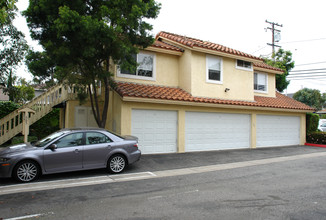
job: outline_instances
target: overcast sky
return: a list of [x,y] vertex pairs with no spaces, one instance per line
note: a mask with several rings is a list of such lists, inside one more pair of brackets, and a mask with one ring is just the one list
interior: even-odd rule
[[[322,72],[325,77],[311,77],[309,78],[300,76],[301,80],[292,80],[288,88],[287,92],[292,93],[304,87],[318,89],[322,92],[326,92],[326,48],[326,15],[325,11],[326,5],[326,0],[275,0],[271,1],[261,0],[226,0],[222,1],[210,0],[157,0],[162,4],[162,8],[157,19],[150,21],[154,26],[153,34],[155,35],[160,31],[164,31],[196,38],[220,44],[257,56],[267,56],[271,54],[272,48],[266,44],[271,42],[272,38],[272,34],[270,30],[265,29],[272,26],[265,22],[266,20],[284,25],[276,28],[281,30],[281,41],[278,43],[283,49],[292,51],[296,66],[293,71],[303,70],[324,69],[316,72]],[[28,34],[28,29],[23,18],[19,18],[16,23],[23,32]],[[19,0],[18,6],[20,10],[24,10],[28,5],[28,0]],[[29,43],[35,48],[37,48],[37,43]],[[31,42],[30,37],[27,41]],[[20,70],[20,75],[23,71],[24,70]],[[294,73],[303,73],[308,71]]]

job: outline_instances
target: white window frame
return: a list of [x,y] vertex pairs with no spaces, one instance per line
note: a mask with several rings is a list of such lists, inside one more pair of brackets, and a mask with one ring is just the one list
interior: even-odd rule
[[[266,83],[265,88],[266,88],[265,91],[261,90],[256,90],[254,87],[254,91],[258,93],[268,93],[268,75],[267,73],[255,72],[254,71],[254,75],[257,74],[257,78],[259,75],[265,75],[265,85]],[[253,84],[255,84],[255,77],[254,77]]]
[[[125,74],[121,73],[121,70],[118,65],[117,70],[117,77],[127,78],[134,79],[144,80],[155,81],[156,79],[156,54],[154,53],[142,51],[140,51],[137,55],[137,62],[138,60],[138,55],[141,54],[149,55],[153,57],[153,72],[152,77],[141,76],[135,75]],[[137,68],[138,70],[138,67]]]
[[[209,83],[219,84],[223,84],[223,59],[221,57],[210,55],[206,55],[206,82]],[[215,80],[209,79],[209,71],[208,64],[210,59],[212,59],[219,60],[220,64],[220,80]]]
[[[252,62],[247,61],[238,59],[236,60],[235,61],[235,67],[238,69],[244,70],[251,71],[253,70],[253,66]],[[238,60],[246,62],[249,62],[251,64],[250,68],[246,67],[238,66]]]

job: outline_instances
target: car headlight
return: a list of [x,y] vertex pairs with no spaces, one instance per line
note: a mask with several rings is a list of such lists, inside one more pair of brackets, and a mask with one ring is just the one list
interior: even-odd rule
[[0,158],[0,163],[2,163],[6,162],[10,160],[10,158],[8,158],[2,157],[4,158]]

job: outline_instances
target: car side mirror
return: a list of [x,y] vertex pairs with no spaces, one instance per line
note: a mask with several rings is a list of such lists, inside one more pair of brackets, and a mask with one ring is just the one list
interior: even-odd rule
[[55,144],[51,144],[48,148],[52,150],[52,151],[56,151],[54,150],[57,149],[57,145]]

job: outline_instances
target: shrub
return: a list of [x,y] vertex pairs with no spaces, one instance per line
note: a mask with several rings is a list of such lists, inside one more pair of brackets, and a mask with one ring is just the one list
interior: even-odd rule
[[[14,144],[24,143],[24,136],[17,136],[11,139],[11,144],[15,145]],[[33,136],[28,136],[28,142],[36,141],[38,140],[37,137]]]
[[317,131],[319,122],[319,115],[311,113],[307,113],[306,118],[306,133],[309,134],[309,133]]
[[53,109],[52,111],[30,126],[30,135],[35,136],[39,139],[41,139],[54,132],[58,130],[59,130],[59,118],[60,110],[58,109]]
[[307,133],[307,137],[306,139],[307,143],[317,144],[321,144],[325,145],[326,143],[326,132],[312,132],[308,134]]
[[19,108],[21,106],[18,104],[10,101],[6,101],[4,102],[0,102],[0,118],[2,118],[10,113],[15,110]]

